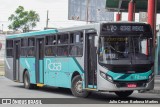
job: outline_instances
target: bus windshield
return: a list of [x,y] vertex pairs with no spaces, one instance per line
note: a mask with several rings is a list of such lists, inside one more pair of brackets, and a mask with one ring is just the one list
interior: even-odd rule
[[137,36],[115,37],[103,36],[100,38],[99,53],[99,61],[103,63],[110,64],[117,64],[115,65],[124,64],[147,64],[151,63],[151,56],[152,38],[150,38],[142,36]]

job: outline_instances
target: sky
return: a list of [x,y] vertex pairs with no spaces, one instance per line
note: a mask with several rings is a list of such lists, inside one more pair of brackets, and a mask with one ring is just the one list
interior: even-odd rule
[[[8,21],[8,17],[15,11],[18,6],[22,6],[26,9],[24,10],[33,10],[37,12],[40,16],[40,22],[37,23],[37,27],[33,29],[38,30],[43,30],[46,25],[46,19],[47,9],[49,12],[49,27],[59,28],[72,26],[83,25],[87,22],[77,21],[68,20],[68,0],[0,0],[0,30],[2,30],[2,23],[3,25],[3,30],[8,30],[8,26],[10,22]],[[127,13],[123,13],[122,20],[127,21]],[[160,24],[160,15],[158,15],[157,18],[157,24]],[[136,21],[140,20],[138,19],[139,15],[137,13],[136,15]]]
[[8,21],[8,17],[15,11],[17,7],[21,5],[22,6],[26,9],[24,10],[32,10],[36,11],[39,15],[40,17],[40,21],[35,29],[38,30],[43,30],[46,25],[46,21],[47,9],[49,12],[49,27],[54,27],[58,28],[62,27],[66,27],[74,25],[82,25],[87,23],[85,22],[78,22],[70,20],[68,20],[68,0],[0,0],[0,31],[2,28],[2,23],[3,25],[3,30],[7,30],[8,29],[8,25],[10,22]]

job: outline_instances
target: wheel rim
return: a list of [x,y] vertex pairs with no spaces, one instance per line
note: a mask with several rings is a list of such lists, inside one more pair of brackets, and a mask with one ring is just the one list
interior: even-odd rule
[[78,93],[82,93],[83,92],[82,85],[82,81],[78,80],[80,81],[76,82],[75,89],[76,92]]
[[25,87],[28,87],[29,83],[29,80],[27,75],[25,75]]

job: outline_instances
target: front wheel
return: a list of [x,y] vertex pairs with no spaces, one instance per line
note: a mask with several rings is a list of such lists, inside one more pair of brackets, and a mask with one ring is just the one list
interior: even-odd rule
[[72,81],[72,85],[71,90],[73,95],[79,97],[87,97],[89,94],[89,92],[85,90],[83,90],[82,83],[82,79],[80,75],[78,75],[74,77]]
[[116,91],[115,93],[117,96],[125,98],[126,97],[130,96],[133,92],[134,91]]

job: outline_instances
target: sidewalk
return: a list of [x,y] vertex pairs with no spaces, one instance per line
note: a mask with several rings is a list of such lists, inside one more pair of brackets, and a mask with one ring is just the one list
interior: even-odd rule
[[0,76],[3,76],[5,72],[4,71],[4,66],[0,66]]

